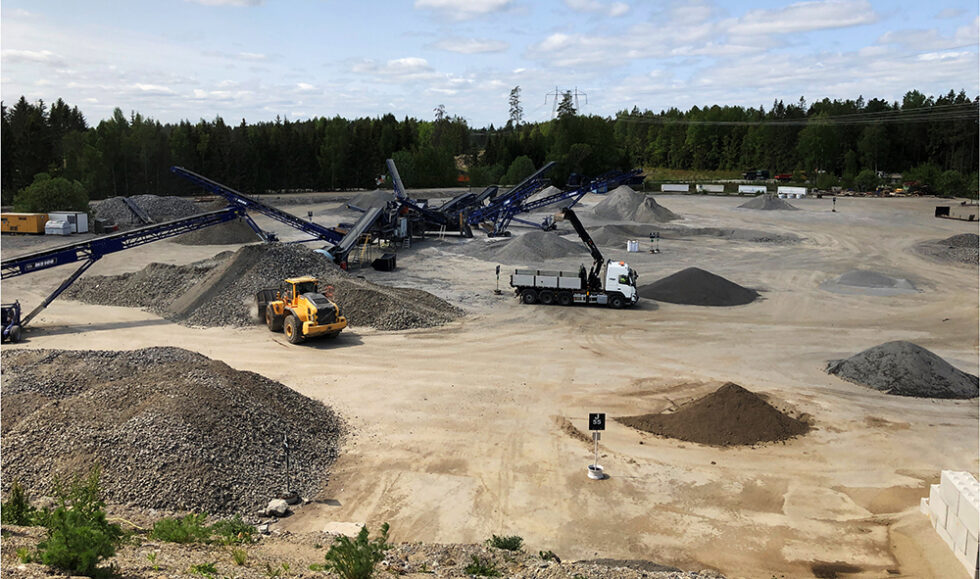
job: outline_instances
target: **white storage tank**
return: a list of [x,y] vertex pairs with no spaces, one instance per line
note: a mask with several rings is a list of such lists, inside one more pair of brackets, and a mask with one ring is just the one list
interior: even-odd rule
[[70,235],[72,232],[72,226],[67,221],[59,220],[48,220],[45,225],[45,235]]
[[638,241],[636,240],[628,240],[627,243],[627,252],[638,252],[639,250]]
[[89,231],[88,220],[88,215],[86,212],[70,211],[60,211],[58,212],[52,212],[48,214],[49,220],[58,221],[63,221],[69,224],[71,229],[70,233],[86,233]]

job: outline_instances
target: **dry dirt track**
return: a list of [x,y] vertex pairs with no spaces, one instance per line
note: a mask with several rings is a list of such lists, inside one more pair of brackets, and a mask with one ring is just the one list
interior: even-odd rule
[[[399,272],[364,272],[371,279],[421,287],[464,307],[471,315],[447,327],[393,334],[354,328],[337,341],[294,347],[260,327],[245,330],[184,328],[140,311],[57,301],[35,321],[27,343],[11,347],[125,349],[157,345],[178,345],[274,379],[337,408],[356,431],[320,500],[282,523],[285,528],[317,531],[330,521],[390,522],[397,541],[478,542],[492,534],[522,534],[530,549],[552,549],[564,558],[641,558],[693,569],[710,566],[733,577],[810,576],[812,562],[844,562],[862,570],[854,576],[954,577],[965,574],[916,508],[941,469],[978,471],[978,402],[897,398],[849,384],[822,372],[826,362],[890,340],[909,340],[935,352],[965,371],[978,373],[978,268],[929,262],[908,251],[915,242],[978,230],[975,223],[933,219],[931,199],[839,199],[833,214],[828,200],[793,201],[802,212],[735,210],[745,199],[657,196],[660,204],[685,217],[684,227],[729,227],[798,234],[802,243],[779,245],[698,238],[661,240],[659,255],[603,247],[606,257],[630,260],[645,283],[694,265],[763,292],[763,300],[733,309],[642,303],[638,309],[621,311],[519,305],[508,292],[494,297],[493,264],[457,255],[455,241],[429,242],[399,255]],[[587,480],[592,447],[571,437],[560,428],[560,416],[584,431],[590,410],[614,416],[656,411],[707,393],[727,380],[767,395],[779,406],[811,415],[815,430],[799,440],[747,449],[717,449],[643,435],[610,421],[600,447],[608,480]],[[912,280],[922,292],[892,297],[834,294],[817,288],[820,283],[857,267]],[[161,242],[106,258],[90,271],[92,275],[138,270],[151,261],[185,263],[226,250]],[[17,297],[30,308],[70,272],[58,268],[3,283],[4,302]],[[307,205],[286,208],[305,216]],[[580,258],[555,265],[576,268]]]

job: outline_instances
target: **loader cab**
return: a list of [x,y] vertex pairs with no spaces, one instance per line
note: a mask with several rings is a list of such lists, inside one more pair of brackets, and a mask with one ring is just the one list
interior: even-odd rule
[[291,303],[295,301],[300,296],[307,293],[317,293],[317,280],[309,276],[294,278],[289,278],[285,280],[287,287],[284,297],[285,300]]

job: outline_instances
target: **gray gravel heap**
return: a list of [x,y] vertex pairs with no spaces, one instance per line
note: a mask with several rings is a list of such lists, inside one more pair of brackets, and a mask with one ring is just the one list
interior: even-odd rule
[[382,286],[348,274],[327,258],[307,247],[295,244],[262,243],[243,247],[234,253],[225,252],[207,260],[184,266],[152,264],[139,272],[117,276],[83,278],[74,284],[67,297],[95,304],[142,307],[181,324],[195,326],[248,326],[260,323],[255,305],[255,294],[259,289],[280,287],[286,278],[308,275],[317,277],[322,288],[330,284],[334,289],[334,299],[351,326],[369,326],[381,330],[399,330],[437,326],[456,319],[463,314],[458,308],[423,290]]
[[375,190],[373,191],[368,191],[357,194],[348,201],[348,205],[352,205],[361,209],[366,210],[377,207],[382,208],[386,206],[388,202],[396,200],[392,191]]
[[[190,216],[203,212],[203,208],[197,206],[192,200],[180,197],[148,195],[137,195],[129,198],[156,222],[162,222]],[[127,229],[144,225],[121,197],[114,197],[100,202],[94,205],[95,217],[102,219],[106,219],[118,225],[122,229]]]
[[243,219],[240,218],[181,235],[175,238],[175,242],[184,245],[225,245],[251,243],[261,240],[254,231]]
[[[147,508],[214,513],[252,513],[289,489],[308,497],[317,493],[326,481],[328,469],[337,457],[344,424],[331,409],[257,373],[234,370],[225,364],[179,348],[166,347],[127,351],[2,350],[2,465],[4,490],[15,480],[34,493],[51,493],[53,476],[87,471],[96,462],[103,468],[102,484],[109,502]],[[291,447],[288,482],[285,469],[284,434]]]
[[882,296],[891,296],[918,292],[914,284],[905,278],[896,278],[883,273],[869,270],[851,270],[837,277],[819,284],[821,288],[835,293],[852,294],[860,294]]
[[786,201],[771,193],[764,193],[738,206],[740,208],[762,210],[797,210],[799,209]]
[[588,256],[588,251],[585,245],[580,242],[574,242],[564,238],[556,231],[535,230],[510,238],[498,238],[488,242],[474,241],[462,246],[461,252],[476,258],[507,264],[522,265],[532,267],[543,261],[571,256]]
[[847,359],[829,361],[826,371],[852,382],[863,385],[894,395],[929,398],[958,399],[970,399],[978,396],[978,377],[961,371],[927,349],[906,341],[891,341],[865,350]]
[[980,264],[980,235],[973,233],[955,235],[945,239],[924,241],[912,247],[917,254],[930,259],[941,262],[962,263],[976,265]]
[[597,217],[610,220],[629,221],[643,223],[664,222],[682,218],[657,203],[654,198],[635,191],[628,186],[623,185],[606,194],[604,199],[593,208],[592,213]]

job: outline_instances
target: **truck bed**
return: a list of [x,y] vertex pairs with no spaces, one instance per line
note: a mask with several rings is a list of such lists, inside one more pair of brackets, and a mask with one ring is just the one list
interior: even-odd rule
[[512,287],[526,287],[577,290],[582,288],[582,281],[578,272],[570,272],[539,270],[517,269],[513,275],[512,273],[510,282]]

